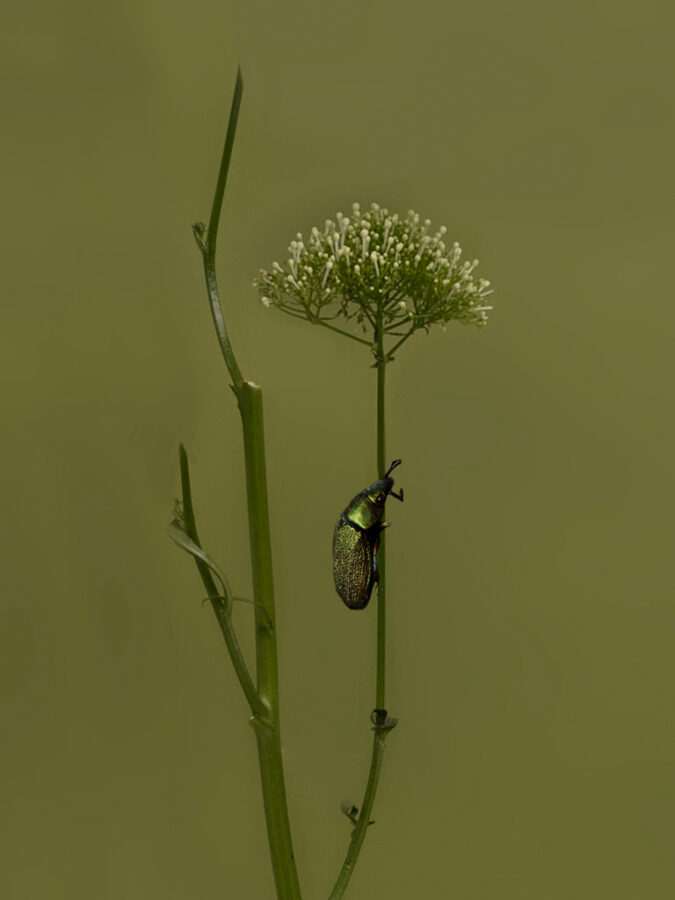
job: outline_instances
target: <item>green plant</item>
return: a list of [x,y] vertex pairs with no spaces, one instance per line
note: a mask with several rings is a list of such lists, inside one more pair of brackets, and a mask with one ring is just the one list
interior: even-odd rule
[[[313,228],[306,246],[300,233],[290,245],[286,266],[274,263],[270,272],[262,270],[256,281],[263,304],[331,330],[367,346],[375,361],[377,401],[376,462],[378,475],[385,473],[385,403],[386,369],[397,351],[416,331],[453,320],[480,325],[487,320],[489,283],[472,276],[478,261],[462,262],[458,243],[446,248],[443,228],[430,236],[429,224],[412,211],[402,218],[374,204],[364,213],[356,203],[349,218],[337,213],[336,222],[326,221],[323,231]],[[238,72],[224,147],[208,227],[200,222],[192,227],[202,258],[212,317],[242,421],[255,609],[256,668],[255,683],[240,651],[232,620],[234,598],[225,575],[201,546],[194,514],[187,453],[182,445],[179,453],[182,494],[169,534],[195,560],[249,707],[257,743],[267,829],[277,893],[279,900],[299,900],[301,894],[292,846],[282,767],[274,600],[264,444],[261,387],[242,377],[230,342],[220,300],[215,265],[217,233],[243,89],[242,74]],[[365,838],[379,781],[387,736],[398,722],[386,710],[386,579],[384,539],[377,550],[377,654],[372,756],[361,809],[347,803],[341,807],[353,826],[345,859],[329,900],[343,897]]]

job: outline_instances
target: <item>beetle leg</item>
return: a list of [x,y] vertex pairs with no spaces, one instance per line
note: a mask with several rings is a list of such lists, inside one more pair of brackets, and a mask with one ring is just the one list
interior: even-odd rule
[[[379,572],[377,562],[377,552],[379,545],[380,540],[378,535],[375,541],[373,548],[373,557],[372,570],[373,584],[379,584]],[[383,524],[382,527],[386,527]]]

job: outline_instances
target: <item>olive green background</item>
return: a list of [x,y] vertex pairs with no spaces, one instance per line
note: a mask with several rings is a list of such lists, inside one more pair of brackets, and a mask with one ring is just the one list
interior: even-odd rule
[[[278,605],[285,758],[297,859],[306,899],[327,897],[346,848],[349,826],[338,806],[346,798],[358,803],[367,772],[374,673],[374,603],[363,615],[347,611],[332,590],[330,567],[331,528],[346,501],[374,478],[374,374],[365,348],[262,308],[250,283],[259,268],[283,257],[290,239],[357,201],[415,210],[448,228],[495,286],[493,317],[484,331],[456,326],[411,340],[390,370],[388,456],[404,459],[396,478],[407,499],[389,510],[390,657],[389,708],[401,723],[391,736],[373,825],[347,896],[353,899],[566,900],[670,900],[675,888],[673,509],[673,60],[670,4],[491,2],[323,3],[141,2],[52,4],[39,0],[15,14],[4,35],[2,390],[2,787],[0,895],[7,900],[205,900],[273,897],[253,739],[226,653],[192,564],[164,535],[177,487],[177,445],[182,439],[190,452],[202,536],[240,594],[251,593],[239,422],[212,331],[190,224],[208,213],[238,59],[244,69],[244,99],[221,232],[221,279],[232,337],[244,374],[264,386]],[[249,609],[237,616],[248,636]]]

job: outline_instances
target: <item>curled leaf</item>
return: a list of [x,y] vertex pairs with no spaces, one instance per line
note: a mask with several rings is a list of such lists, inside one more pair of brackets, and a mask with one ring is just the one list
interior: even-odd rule
[[178,519],[174,519],[169,525],[167,531],[174,542],[197,560],[206,565],[217,578],[222,588],[222,593],[228,612],[231,611],[233,596],[227,578],[215,561],[189,536]]

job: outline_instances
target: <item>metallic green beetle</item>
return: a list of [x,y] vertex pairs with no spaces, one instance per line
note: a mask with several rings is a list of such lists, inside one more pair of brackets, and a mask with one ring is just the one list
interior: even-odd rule
[[389,524],[382,522],[386,500],[389,495],[403,502],[403,490],[393,491],[394,479],[389,475],[402,461],[398,459],[392,462],[384,477],[375,482],[355,496],[342,513],[335,527],[333,545],[333,567],[334,581],[337,592],[346,605],[352,609],[363,609],[368,604],[374,584],[378,581],[377,554],[381,530]]

